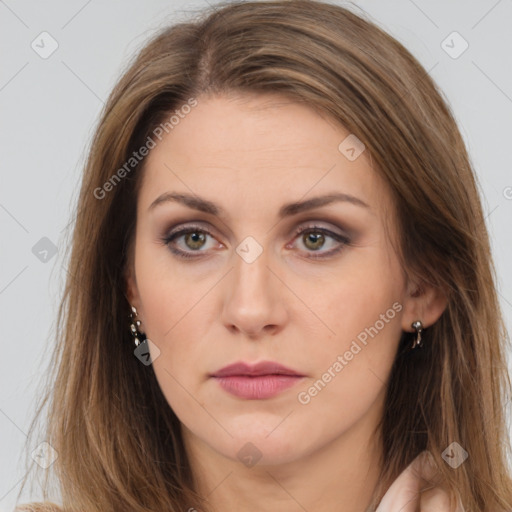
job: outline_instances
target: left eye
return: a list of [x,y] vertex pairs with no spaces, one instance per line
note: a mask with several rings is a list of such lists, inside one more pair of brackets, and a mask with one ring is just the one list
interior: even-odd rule
[[[314,226],[304,228],[300,228],[295,232],[294,241],[299,239],[308,253],[314,253],[319,252],[319,255],[312,254],[307,258],[322,258],[331,256],[340,252],[344,245],[350,244],[350,240],[346,236],[335,233],[325,228]],[[177,231],[166,236],[162,240],[164,244],[168,246],[172,253],[181,258],[188,259],[200,257],[200,255],[195,255],[192,253],[205,252],[210,248],[206,247],[208,237],[214,238],[212,234],[203,228],[191,226]],[[320,252],[330,238],[331,242],[329,245],[334,246],[334,249]],[[185,248],[179,248],[180,239],[185,244]],[[292,247],[293,243],[286,245],[287,249]]]
[[339,234],[318,226],[312,226],[304,228],[299,228],[295,234],[295,239],[299,239],[306,248],[309,253],[319,252],[325,245],[327,240],[331,239],[331,244],[328,244],[335,247],[329,250],[320,252],[319,255],[313,254],[306,256],[309,258],[323,258],[332,256],[340,252],[344,246],[349,244],[350,240],[346,236]]

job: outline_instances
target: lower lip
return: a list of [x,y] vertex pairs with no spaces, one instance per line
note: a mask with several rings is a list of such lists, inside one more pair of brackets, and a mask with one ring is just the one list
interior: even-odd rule
[[248,376],[236,375],[238,376],[220,377],[214,377],[222,388],[229,393],[238,397],[246,399],[263,399],[270,398],[295,385],[303,377],[288,375],[276,375]]

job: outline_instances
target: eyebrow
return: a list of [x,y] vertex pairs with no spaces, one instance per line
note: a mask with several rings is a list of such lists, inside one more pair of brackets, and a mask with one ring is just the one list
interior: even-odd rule
[[[370,209],[370,206],[362,200],[354,196],[343,193],[333,193],[316,197],[307,200],[289,203],[282,206],[279,211],[278,215],[281,219],[336,202],[347,202],[354,205]],[[151,204],[147,210],[150,211],[161,204],[172,202],[182,204],[192,209],[216,216],[222,216],[226,214],[223,208],[211,201],[199,197],[195,195],[180,193],[166,192],[156,198]]]

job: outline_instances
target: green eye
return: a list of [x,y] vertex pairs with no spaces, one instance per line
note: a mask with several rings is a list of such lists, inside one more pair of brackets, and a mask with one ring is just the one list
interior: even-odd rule
[[[295,233],[293,240],[300,240],[304,248],[304,252],[310,254],[305,257],[314,259],[327,258],[339,253],[346,245],[350,244],[350,240],[345,236],[322,227],[316,226],[300,227]],[[197,226],[188,226],[171,233],[162,239],[163,243],[168,246],[169,250],[178,257],[185,259],[201,258],[203,253],[208,253],[208,237],[214,238],[212,234],[205,228]],[[326,244],[335,247],[326,251],[322,251]],[[292,248],[292,244],[288,244],[286,248]]]

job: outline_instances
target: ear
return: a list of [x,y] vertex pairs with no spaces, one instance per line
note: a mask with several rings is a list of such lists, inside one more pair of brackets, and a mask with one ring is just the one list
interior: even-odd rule
[[403,331],[409,332],[413,332],[414,328],[410,325],[415,321],[420,320],[425,328],[434,324],[440,317],[446,308],[449,300],[443,290],[423,281],[409,281],[407,288],[407,293],[403,304],[402,327]]
[[130,262],[128,262],[125,268],[124,274],[125,294],[126,298],[130,305],[135,307],[139,312],[141,302],[136,280],[135,276],[134,265]]

